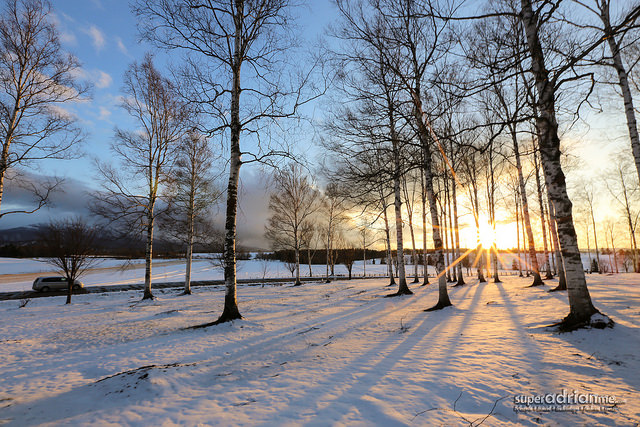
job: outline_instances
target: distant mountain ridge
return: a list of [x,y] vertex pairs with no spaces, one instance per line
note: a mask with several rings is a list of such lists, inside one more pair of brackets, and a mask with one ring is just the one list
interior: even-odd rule
[[0,229],[0,245],[13,244],[26,244],[33,243],[38,240],[38,235],[44,226],[40,224],[36,225],[16,227],[7,229]]

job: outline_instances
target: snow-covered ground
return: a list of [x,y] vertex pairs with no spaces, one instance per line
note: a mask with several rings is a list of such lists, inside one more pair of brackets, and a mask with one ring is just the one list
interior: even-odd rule
[[[64,297],[39,298],[18,309],[19,301],[0,301],[0,423],[15,426],[48,425],[383,425],[477,425],[484,420],[484,425],[636,425],[640,417],[640,275],[624,274],[612,276],[592,275],[587,277],[595,305],[618,323],[613,329],[554,334],[542,326],[561,319],[568,311],[566,293],[548,293],[545,288],[524,288],[531,280],[505,276],[503,283],[474,283],[449,290],[454,307],[428,313],[422,311],[437,302],[436,287],[412,287],[415,295],[383,299],[391,290],[383,279],[313,283],[300,286],[239,286],[238,294],[243,320],[199,330],[187,330],[183,328],[214,320],[222,309],[223,287],[196,288],[193,296],[179,296],[177,290],[158,291],[159,300],[140,303],[141,292],[75,295],[71,306],[64,306]],[[514,397],[563,392],[611,395],[620,403],[610,412],[514,412]]]
[[[87,286],[101,286],[138,284],[144,282],[144,259],[127,260],[104,258],[94,264],[80,279]],[[31,290],[33,280],[39,275],[57,275],[54,268],[42,260],[29,259],[0,258],[0,292],[9,291],[24,291]],[[237,279],[286,278],[291,277],[291,273],[284,262],[252,259],[238,261]],[[153,261],[152,282],[166,282],[183,281],[185,274],[184,259],[157,259]],[[196,255],[192,265],[192,280],[223,280],[223,270],[201,255]],[[372,264],[370,259],[366,264],[366,275],[387,275],[387,266],[376,260],[376,264]],[[514,274],[511,269],[515,254],[500,253],[500,262],[505,269],[500,274]],[[356,261],[351,273],[356,276],[361,275],[365,272],[363,261]],[[312,265],[313,276],[320,277],[326,275],[326,267],[322,265]],[[335,265],[335,274],[347,276],[348,272],[344,265]],[[308,265],[301,265],[301,276],[309,276]],[[414,269],[412,265],[406,265],[407,277],[413,277]],[[431,265],[428,272],[433,276],[436,272]],[[586,254],[583,254],[585,266],[589,265]],[[422,266],[419,266],[419,274],[422,275]]]
[[[91,270],[87,271],[80,279],[86,286],[102,286],[136,284],[144,282],[144,260],[133,260],[129,261],[105,258],[93,265]],[[34,259],[22,259],[0,258],[0,292],[7,291],[23,291],[30,290],[35,277],[44,274],[58,275],[50,265]],[[253,260],[239,260],[237,273],[238,279],[285,278],[291,277],[291,273],[287,268],[285,262]],[[184,260],[155,259],[153,263],[152,272],[152,281],[157,282],[164,282],[183,281],[185,276],[185,267]],[[217,267],[208,259],[196,258],[192,264],[192,280],[223,280],[223,272],[221,268]],[[366,275],[384,275],[387,271],[387,265],[367,263],[366,268]],[[326,269],[325,265],[313,265],[312,270],[315,277],[325,276]],[[358,261],[353,267],[352,274],[357,275],[363,275],[363,261]],[[335,271],[337,275],[349,275],[345,265],[335,265]],[[301,265],[301,275],[308,276],[309,270],[307,265]],[[435,270],[430,266],[430,274],[434,274]]]

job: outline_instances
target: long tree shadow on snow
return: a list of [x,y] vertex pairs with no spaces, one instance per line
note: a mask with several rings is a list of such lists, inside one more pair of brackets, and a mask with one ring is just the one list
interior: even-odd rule
[[[225,367],[221,360],[226,359],[232,360],[234,364],[241,364],[245,358],[253,358],[258,351],[269,354],[272,359],[276,359],[281,348],[294,344],[299,344],[299,348],[295,353],[287,352],[282,356],[287,359],[300,357],[310,350],[301,332],[310,331],[334,330],[346,325],[347,331],[380,319],[381,314],[391,314],[396,309],[403,309],[416,300],[396,300],[400,304],[390,305],[388,300],[376,299],[338,314],[333,312],[303,323],[297,327],[287,326],[271,332],[262,339],[254,337],[228,343],[217,349],[217,355],[203,360],[192,361],[198,357],[191,355],[191,362],[181,364],[177,363],[157,366],[152,364],[107,376],[85,385],[75,387],[67,392],[7,408],[3,417],[18,418],[12,425],[24,425],[25,421],[36,422],[61,422],[66,419],[105,409],[105,399],[115,407],[147,402],[153,400],[153,385],[148,381],[159,371],[188,369],[196,364],[199,368],[211,368],[224,371]],[[174,340],[183,343],[188,336],[197,341],[202,335],[232,332],[233,325],[226,324],[208,331],[198,331],[179,329],[162,334],[171,338],[165,338],[162,345],[170,348]],[[322,305],[323,310],[331,307],[336,303],[328,302]],[[59,412],[50,412],[51,408],[59,408]],[[144,393],[132,392],[143,388]],[[384,306],[390,307],[385,312]],[[211,377],[215,378],[216,374],[212,373]]]
[[[390,417],[373,404],[363,399],[367,391],[377,384],[396,364],[400,363],[403,356],[428,336],[442,326],[437,324],[435,328],[431,328],[427,316],[424,316],[414,330],[397,344],[388,340],[381,341],[356,358],[350,363],[325,378],[318,384],[305,390],[303,394],[293,401],[288,402],[288,407],[292,409],[313,402],[330,403],[316,414],[316,418],[325,416],[333,411],[343,415],[349,412],[341,409],[349,409],[352,402],[357,400],[359,404],[365,405],[367,409],[367,416],[374,420],[381,425],[395,425],[400,421],[395,418]],[[365,371],[365,375],[354,378],[353,373]],[[303,418],[296,420],[286,420],[292,422],[304,422]],[[370,360],[379,359],[376,363],[370,364]],[[324,401],[322,396],[332,396]],[[357,368],[358,364],[370,365]],[[268,422],[260,425],[267,426],[272,425]],[[423,316],[420,311],[415,316]],[[380,358],[380,354],[386,354]]]
[[[397,424],[399,420],[388,416],[370,401],[364,398],[367,392],[392,370],[411,350],[428,340],[428,342],[437,342],[439,331],[447,322],[440,322],[431,328],[432,317],[419,310],[410,321],[420,318],[418,325],[413,327],[414,331],[409,335],[401,335],[404,339],[399,343],[383,341],[374,346],[348,364],[327,377],[319,384],[306,390],[303,395],[288,403],[288,407],[292,408],[310,402],[316,402],[323,396],[331,396],[330,403],[319,416],[328,412],[335,412],[345,415],[346,411],[338,411],[336,407],[343,407],[354,401],[358,401],[358,409],[365,407],[367,415],[378,423],[389,425]],[[368,373],[358,378],[353,377],[353,372],[362,372],[356,365],[363,364],[368,365],[370,360],[374,360],[386,351],[386,355],[374,364],[363,368]],[[411,299],[403,306],[424,304],[422,300]],[[435,314],[441,316],[450,316],[450,309]],[[465,296],[473,287],[467,287],[463,290]],[[397,307],[394,311],[399,311],[403,307]]]

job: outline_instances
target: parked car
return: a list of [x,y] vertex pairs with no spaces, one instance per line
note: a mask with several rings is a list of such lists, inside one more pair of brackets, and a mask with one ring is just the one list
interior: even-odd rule
[[[52,290],[66,290],[68,285],[66,277],[58,276],[51,277],[39,277],[34,280],[33,284],[32,289],[37,291],[46,292]],[[73,289],[76,290],[84,288],[84,284],[76,279],[73,285]]]

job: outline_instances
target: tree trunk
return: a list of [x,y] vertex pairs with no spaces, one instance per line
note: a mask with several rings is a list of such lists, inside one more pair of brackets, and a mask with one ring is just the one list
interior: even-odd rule
[[592,204],[591,206],[590,204],[590,212],[591,216],[594,235],[594,239],[596,254],[596,260],[598,268],[597,272],[601,274],[602,270],[601,270],[599,254],[599,248],[597,239],[597,235],[595,217]]
[[[483,264],[484,266],[483,258],[484,252],[481,243],[480,229],[479,218],[479,202],[478,189],[476,184],[473,184],[472,201],[473,208],[474,212],[474,218],[476,230],[477,243],[474,263],[477,265],[477,275],[479,283],[485,283],[486,279],[483,273]],[[475,160],[472,165],[475,169]]]
[[[610,236],[612,244],[613,255],[614,257],[615,270],[616,274],[619,274],[618,265],[618,263],[616,251],[613,234],[613,231]],[[613,273],[613,268],[612,271]]]
[[446,209],[447,189],[446,180],[445,178],[444,189],[444,198],[441,198],[440,208],[441,215],[440,222],[443,226],[442,231],[443,240],[444,260],[445,278],[446,282],[451,282],[449,254],[449,246],[447,228]]
[[429,284],[428,275],[428,263],[427,240],[426,207],[426,195],[424,179],[424,174],[423,169],[420,169],[421,189],[422,214],[423,236],[423,268],[424,280],[423,285]]
[[5,177],[9,167],[9,150],[10,146],[13,141],[13,136],[16,128],[18,117],[18,107],[21,101],[21,97],[18,97],[15,101],[16,107],[12,109],[10,121],[8,121],[9,125],[7,127],[3,144],[2,152],[0,156],[0,208],[3,198]]
[[640,179],[640,137],[639,137],[632,94],[629,83],[626,69],[624,65],[620,51],[620,46],[613,33],[610,22],[609,0],[601,0],[597,2],[600,10],[600,16],[604,25],[604,33],[610,49],[613,61],[613,67],[616,71],[619,79],[619,83],[623,97],[625,113],[632,151],[634,158],[638,178]]
[[526,277],[530,277],[530,263],[527,258],[528,254],[528,250],[526,234],[526,228],[524,223],[524,219],[525,218],[521,217],[522,240],[523,246],[523,256],[525,271],[525,275]]
[[[592,324],[591,317],[598,312],[592,303],[586,282],[579,251],[577,237],[572,218],[572,204],[567,193],[565,177],[560,162],[560,143],[555,108],[555,87],[546,68],[544,55],[538,33],[538,19],[533,11],[531,0],[521,0],[522,10],[520,16],[524,26],[537,90],[537,104],[539,112],[536,118],[536,124],[540,148],[542,165],[550,198],[555,210],[559,241],[566,274],[570,311],[567,317],[558,325],[563,329],[571,329]],[[599,322],[598,326],[608,326]]]
[[550,248],[552,267],[552,271],[554,275],[558,273],[556,257],[557,253],[556,252],[556,248],[555,243],[553,240],[553,232],[551,231],[554,226],[551,215],[551,211],[549,207],[548,200],[547,198],[546,206],[548,215],[546,219],[547,221],[547,225],[549,230]]
[[534,166],[535,172],[536,184],[540,214],[542,234],[544,252],[544,256],[546,271],[546,275],[545,279],[552,279],[553,277],[550,269],[549,256],[549,251],[547,243],[546,221],[546,217],[544,209],[543,199],[542,192],[542,188],[536,151],[535,150],[533,154],[534,160]]
[[426,310],[431,311],[441,309],[452,305],[448,295],[447,282],[446,282],[442,239],[440,233],[440,224],[433,184],[432,154],[429,140],[431,135],[435,138],[435,136],[425,122],[424,112],[422,106],[419,90],[415,90],[412,95],[414,106],[414,116],[416,120],[418,129],[418,134],[423,152],[423,167],[425,178],[425,188],[429,204],[432,224],[432,237],[434,245],[434,255],[439,294],[436,305]]
[[65,304],[70,304],[73,291],[73,287],[74,281],[75,280],[67,278],[67,296]]
[[390,281],[389,282],[389,286],[395,285],[395,278],[394,278],[392,261],[391,246],[390,229],[388,217],[386,204],[382,198],[383,202],[383,215],[385,226],[385,232],[387,255],[387,265],[388,273]]
[[146,241],[145,254],[145,274],[144,289],[143,300],[149,299],[153,299],[154,297],[151,290],[151,283],[152,267],[153,251],[152,247],[153,243],[154,231],[153,203],[149,209],[150,211],[147,217]]
[[326,250],[326,275],[325,282],[328,283],[330,282],[330,274],[329,276],[330,270],[330,263],[331,245],[330,247],[331,241],[330,235],[331,231],[331,218],[328,227],[327,235]]
[[412,215],[409,215],[409,225],[412,244],[412,258],[414,269],[414,279],[412,283],[419,283],[419,277],[418,268],[417,255],[414,231],[412,219]]
[[522,205],[522,215],[526,232],[528,250],[530,262],[530,266],[533,271],[534,276],[534,280],[531,286],[539,286],[544,284],[540,276],[535,247],[533,231],[532,230],[525,182],[523,174],[518,142],[515,130],[512,129],[511,134],[514,150],[516,164],[516,168],[518,173],[518,180],[520,188],[520,194]]
[[393,155],[397,157],[394,167],[394,199],[395,217],[396,239],[396,255],[398,271],[398,278],[399,284],[398,291],[394,295],[399,295],[412,294],[407,284],[405,270],[403,244],[403,232],[402,211],[401,213],[402,205],[400,186],[400,180],[398,175],[400,174],[400,165],[399,152]]
[[[239,311],[236,294],[237,289],[236,276],[236,235],[238,194],[239,174],[242,163],[241,159],[240,138],[241,129],[240,112],[240,100],[241,90],[240,86],[241,70],[241,44],[243,27],[241,18],[235,17],[234,51],[232,68],[233,76],[231,95],[230,124],[230,165],[227,194],[224,247],[224,253],[223,258],[224,264],[225,298],[223,312],[215,323],[218,324],[242,318]],[[241,6],[240,1],[236,0],[237,6]],[[244,8],[239,7],[239,11]]]
[[[490,188],[488,189],[489,193],[489,209],[492,231],[495,238],[496,217],[495,210],[495,177],[493,163],[493,145],[491,145],[489,149]],[[498,272],[498,267],[497,246],[494,240],[491,249],[491,256],[493,267],[493,275],[494,283],[501,283]]]
[[[448,220],[449,236],[451,244],[451,254],[449,268],[451,272],[451,282],[453,283],[457,282],[457,270],[454,264],[457,259],[457,250],[454,238],[453,212],[452,207],[452,190],[448,189],[447,192],[447,214]],[[452,186],[455,186],[455,182],[452,177],[450,180]]]
[[591,272],[592,260],[591,256],[590,247],[589,228],[589,223],[587,219],[586,224],[586,236],[587,246],[588,262],[588,266],[587,270],[589,273]]
[[458,263],[457,266],[457,272],[458,276],[456,286],[463,286],[465,283],[463,276],[462,268],[461,251],[460,246],[459,225],[457,207],[457,197],[455,177],[452,180],[452,190],[453,210],[453,214],[455,235],[455,239],[456,255]]
[[186,259],[185,285],[184,294],[189,296],[191,293],[191,274],[192,262],[193,240],[193,231],[191,228],[190,230],[188,238],[189,239],[187,248]]
[[297,241],[296,239],[295,248],[295,261],[296,265],[295,276],[295,281],[294,286],[299,286],[301,285],[300,274],[300,258],[299,253],[300,255],[300,250],[299,250]]
[[557,271],[559,282],[557,287],[550,291],[562,291],[567,290],[566,282],[566,278],[564,270],[564,265],[560,251],[558,238],[557,231],[557,225],[555,213],[552,203],[547,193],[550,219],[550,227],[554,249],[556,254],[558,273]]
[[366,264],[367,260],[366,255],[366,234],[364,238],[363,236],[363,278],[366,277]]
[[515,207],[517,238],[517,259],[518,265],[519,277],[523,277],[522,268],[522,263],[520,245],[520,231],[519,208],[519,202],[518,191],[516,188],[515,193]]
[[195,193],[194,181],[192,174],[190,197],[190,202],[188,216],[189,214],[188,223],[187,250],[186,257],[185,285],[184,294],[189,296],[191,293],[191,278],[192,258],[194,235],[194,215]]
[[414,293],[408,288],[406,280],[403,245],[403,232],[402,209],[401,189],[402,167],[399,136],[397,134],[396,129],[395,106],[389,94],[387,94],[387,106],[389,126],[393,155],[393,177],[395,218],[396,238],[396,255],[398,271],[398,291],[388,296],[405,295]]

